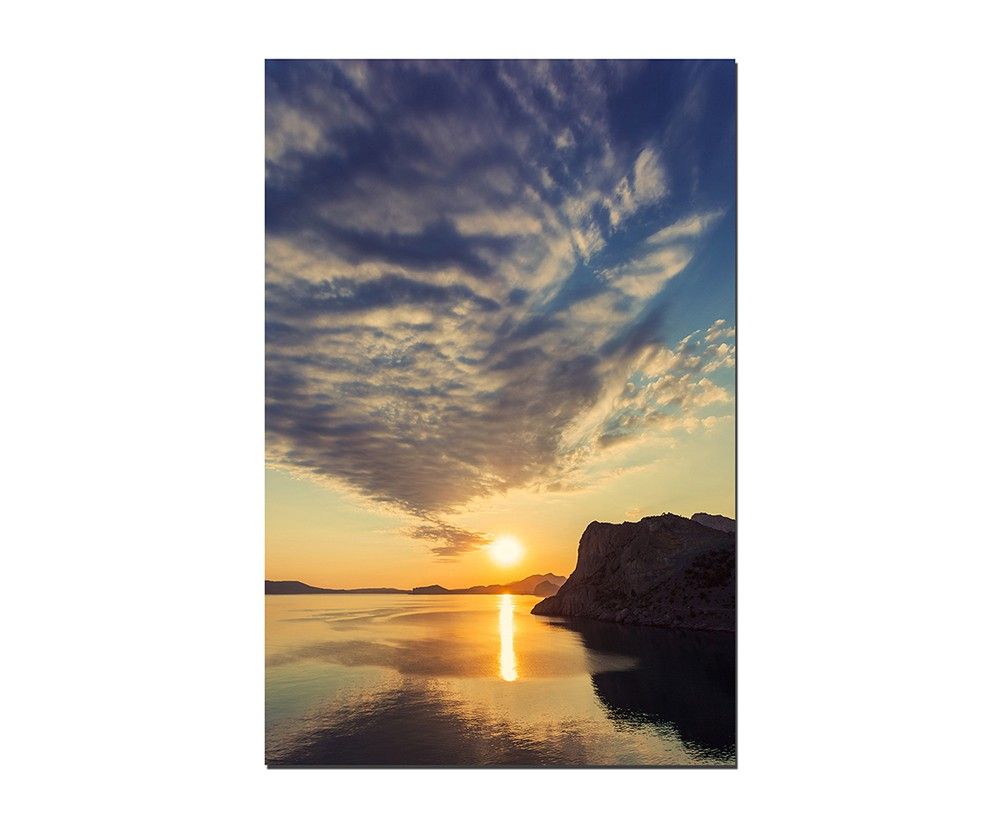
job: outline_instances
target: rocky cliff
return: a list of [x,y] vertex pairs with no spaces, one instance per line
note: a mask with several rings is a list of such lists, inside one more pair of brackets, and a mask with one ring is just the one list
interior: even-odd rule
[[585,530],[580,541],[576,568],[558,593],[539,602],[532,610],[532,614],[574,617],[691,629],[735,630],[735,533],[673,514],[645,517],[637,523],[612,524],[593,522]]
[[708,527],[728,532],[735,533],[736,529],[736,520],[720,515],[713,515],[705,513],[696,513],[691,516],[691,520]]

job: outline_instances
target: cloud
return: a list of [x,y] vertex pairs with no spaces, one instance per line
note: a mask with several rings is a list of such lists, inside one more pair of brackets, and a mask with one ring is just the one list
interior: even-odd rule
[[602,272],[602,277],[610,284],[630,297],[640,299],[649,298],[658,293],[665,283],[685,269],[692,257],[691,251],[682,246],[670,246],[646,254],[621,265]]
[[713,383],[707,378],[702,378],[695,384],[696,390],[690,395],[690,403],[695,406],[701,407],[730,401],[731,398],[727,390]]
[[[657,294],[668,281],[684,270],[695,254],[689,242],[695,242],[723,212],[719,211],[689,215],[664,227],[646,240],[646,248],[641,250],[626,262],[600,271],[599,276],[631,298],[647,299]],[[709,333],[718,337],[728,331],[713,328]],[[647,171],[647,176],[656,176]],[[647,166],[654,161],[647,161]]]
[[[648,432],[682,430],[692,434],[704,423],[698,416],[704,408],[718,409],[732,404],[733,399],[729,389],[708,379],[707,374],[720,368],[717,363],[717,347],[707,343],[704,336],[693,333],[683,338],[673,349],[650,344],[636,354],[623,372],[628,374],[620,383],[608,382],[603,400],[593,407],[589,416],[581,420],[567,433],[584,459],[610,446],[634,442]],[[710,415],[711,421],[705,428],[710,428],[726,416]],[[730,349],[728,356],[733,358],[734,350]]]
[[[732,364],[731,346],[722,327],[668,349],[665,343],[691,331],[666,321],[665,288],[685,271],[717,209],[683,201],[663,147],[666,133],[679,145],[693,144],[715,121],[693,119],[682,104],[664,110],[659,125],[645,123],[641,140],[622,132],[615,109],[637,83],[659,78],[665,88],[703,71],[701,64],[629,64],[589,62],[268,61],[266,75],[266,418],[268,463],[347,489],[413,517],[409,535],[442,560],[482,547],[485,536],[452,526],[447,517],[480,498],[531,485],[572,485],[582,464],[601,450],[600,440],[634,432],[713,394],[699,382],[707,368],[722,369]],[[675,407],[653,403],[652,384],[680,393]],[[649,225],[668,225],[647,241]],[[622,395],[631,377],[636,397]]]
[[658,154],[654,149],[647,147],[640,152],[636,160],[633,175],[635,200],[640,206],[653,203],[662,198],[667,194],[666,174]]
[[713,343],[717,340],[724,338],[731,338],[735,336],[735,328],[726,326],[726,321],[723,319],[717,319],[706,332],[705,337],[706,342]]
[[604,201],[612,227],[617,227],[622,220],[632,215],[642,207],[651,205],[665,197],[667,193],[666,173],[658,153],[650,147],[645,147],[638,154],[631,174],[622,178],[615,187],[613,195]]
[[665,244],[679,240],[696,237],[700,235],[716,220],[723,214],[722,210],[692,215],[665,227],[648,238],[647,243],[654,245]]
[[[733,344],[723,342],[709,346],[710,358],[702,370],[707,374],[723,368],[731,368],[735,366],[735,348]],[[736,332],[733,327],[721,329],[714,327],[705,335],[706,343],[711,343],[723,337],[732,338]]]
[[733,419],[733,415],[713,416],[704,417],[701,421],[702,426],[707,430],[712,430],[717,424],[731,422]]
[[469,551],[480,549],[486,545],[488,539],[483,534],[470,531],[445,523],[439,519],[427,518],[422,523],[409,529],[408,533],[411,537],[424,541],[428,541],[437,546],[431,546],[430,551],[441,559],[446,560]]

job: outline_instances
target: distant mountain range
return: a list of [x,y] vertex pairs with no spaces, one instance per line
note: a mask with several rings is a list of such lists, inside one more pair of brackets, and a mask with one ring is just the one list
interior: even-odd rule
[[336,589],[315,587],[299,581],[275,581],[265,580],[265,594],[281,595],[286,594],[403,594],[426,595],[475,594],[510,594],[533,595],[547,597],[556,593],[566,581],[566,577],[549,573],[540,575],[531,575],[521,580],[504,584],[481,585],[463,589],[449,589],[436,584],[407,590],[394,588],[372,588]]
[[408,594],[409,590],[386,588],[336,589],[315,587],[296,580],[288,581],[275,581],[265,580],[265,594]]
[[532,575],[522,580],[505,584],[495,584],[475,586],[463,589],[447,589],[436,584],[431,586],[417,587],[410,591],[413,594],[501,594],[508,593],[513,594],[540,595],[544,597],[557,591],[567,579],[563,576],[558,576],[551,573],[541,575]]

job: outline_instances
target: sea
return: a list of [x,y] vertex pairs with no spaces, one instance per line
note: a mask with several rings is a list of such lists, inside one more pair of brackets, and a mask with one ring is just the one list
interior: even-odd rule
[[270,766],[736,766],[735,636],[731,633],[684,631],[530,615],[538,597],[517,595],[266,595],[266,652],[265,762]]

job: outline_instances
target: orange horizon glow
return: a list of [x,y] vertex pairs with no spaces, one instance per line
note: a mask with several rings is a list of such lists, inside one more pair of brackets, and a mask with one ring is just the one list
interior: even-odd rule
[[[527,549],[519,561],[509,566],[499,565],[488,549],[492,542],[454,555],[437,555],[408,535],[414,520],[407,514],[368,504],[357,496],[272,468],[265,472],[267,489],[265,527],[265,578],[272,580],[298,580],[313,586],[335,588],[390,587],[404,590],[435,584],[451,589],[515,582],[535,573],[567,576],[575,569],[580,538],[590,521],[619,523],[669,511],[689,517],[694,511],[735,516],[734,422],[720,421],[709,434],[698,440],[677,439],[669,458],[612,471],[588,489],[569,492],[517,488],[479,501],[452,517],[455,525],[469,532],[494,538],[513,537]],[[653,442],[645,445],[654,453],[659,451]]]

